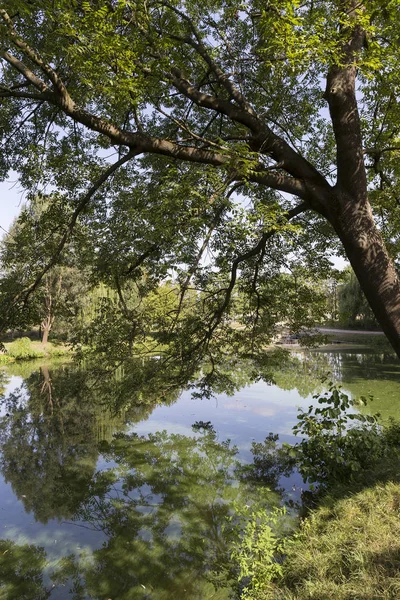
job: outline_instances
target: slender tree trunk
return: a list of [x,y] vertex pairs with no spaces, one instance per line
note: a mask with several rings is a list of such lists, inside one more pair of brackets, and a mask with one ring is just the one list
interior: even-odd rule
[[392,346],[400,359],[400,282],[394,265],[386,250],[384,242],[375,224],[369,202],[357,202],[342,195],[337,199],[334,217],[330,220],[344,246],[348,258],[364,293],[376,317]]
[[42,322],[42,344],[46,344],[48,341],[49,334],[52,326],[51,319],[46,319],[46,320]]

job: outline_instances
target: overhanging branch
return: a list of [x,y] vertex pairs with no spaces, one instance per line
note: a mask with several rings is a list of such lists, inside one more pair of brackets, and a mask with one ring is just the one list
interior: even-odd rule
[[100,188],[119,168],[130,160],[136,155],[133,150],[107,168],[95,182],[81,200],[75,209],[64,233],[56,249],[51,257],[32,283],[19,292],[12,300],[8,309],[3,314],[0,329],[3,329],[7,324],[7,318],[11,310],[17,305],[22,302],[22,307],[26,306],[31,295],[38,287],[46,274],[55,266],[63,250],[70,239],[76,224],[79,216]]
[[[229,305],[231,298],[237,279],[237,272],[240,264],[260,254],[265,251],[266,242],[277,232],[274,230],[270,230],[263,233],[257,244],[247,252],[237,256],[232,263],[230,279],[228,286],[225,290],[224,298],[221,304],[215,312],[205,335],[196,345],[195,350],[204,344],[207,345],[211,339],[214,332],[220,323],[225,312]],[[288,221],[301,214],[310,208],[307,202],[303,202],[286,213],[285,218]]]

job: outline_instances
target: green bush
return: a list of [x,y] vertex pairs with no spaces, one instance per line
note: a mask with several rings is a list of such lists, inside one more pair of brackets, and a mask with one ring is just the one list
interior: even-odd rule
[[231,554],[231,559],[237,568],[237,580],[239,584],[241,600],[263,600],[267,595],[271,581],[282,578],[282,561],[285,550],[284,538],[281,531],[287,516],[285,509],[276,507],[267,511],[265,506],[236,505],[234,519],[236,523],[232,530],[233,538]]
[[0,354],[0,365],[10,364],[10,363],[14,362],[14,359],[7,354],[5,352],[4,354]]
[[366,469],[371,467],[391,450],[391,445],[377,419],[379,415],[363,415],[352,410],[355,407],[366,404],[366,398],[353,400],[330,382],[328,390],[323,396],[315,395],[316,405],[311,405],[307,412],[300,409],[298,417],[299,423],[293,428],[293,432],[302,436],[303,440],[292,449],[296,457],[298,469],[304,480],[323,488],[328,488],[339,483],[353,481],[360,477]]
[[16,340],[9,345],[7,352],[9,356],[15,358],[16,360],[20,360],[34,358],[39,358],[44,356],[43,352],[37,351],[32,345],[31,341],[28,337],[24,337]]

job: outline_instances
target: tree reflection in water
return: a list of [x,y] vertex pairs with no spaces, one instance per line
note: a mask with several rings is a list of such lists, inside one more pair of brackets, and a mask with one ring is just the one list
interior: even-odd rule
[[176,401],[178,390],[172,391],[169,396],[144,395],[140,397],[130,387],[131,403],[129,407],[123,392],[128,389],[126,378],[101,380],[101,386],[96,385],[96,376],[87,371],[70,366],[53,370],[43,365],[39,371],[35,371],[26,378],[21,388],[6,396],[1,404],[6,415],[0,420],[0,467],[5,480],[11,482],[14,492],[22,501],[27,512],[33,512],[36,520],[44,523],[53,518],[64,519],[72,517],[86,497],[99,454],[99,441],[112,439],[114,433],[124,428],[126,422],[135,422],[147,418],[157,403]]
[[[114,377],[101,380],[91,371],[68,366],[56,369],[42,367],[40,372],[28,374],[23,385],[3,400],[3,416],[0,421],[0,465],[4,478],[11,483],[14,493],[36,520],[46,524],[51,518],[70,523],[70,527],[83,527],[102,532],[106,539],[103,546],[65,556],[56,567],[39,546],[0,540],[0,597],[33,600],[65,598],[107,600],[164,600],[181,596],[190,600],[228,600],[237,592],[236,573],[230,559],[234,520],[228,523],[227,516],[234,513],[234,505],[254,504],[268,511],[281,502],[280,477],[290,472],[292,466],[284,453],[280,454],[275,437],[270,435],[263,444],[253,444],[254,463],[246,466],[240,462],[237,450],[228,440],[220,440],[209,422],[195,423],[191,435],[161,432],[141,436],[127,431],[127,425],[147,419],[157,404],[173,404],[181,391],[157,373],[155,360]],[[320,354],[313,363],[311,357],[295,359],[284,369],[276,370],[274,380],[283,388],[297,388],[303,396],[321,387],[320,377],[330,369],[348,374],[350,386],[358,384],[358,373],[371,365],[371,361]],[[230,392],[258,378],[260,371],[245,363],[230,365],[228,360],[224,370],[218,374],[218,393],[226,389]],[[388,360],[373,358],[377,373],[383,361],[385,377],[392,367]],[[96,465],[101,454],[106,467],[99,470]]]
[[[232,511],[232,504],[261,503],[268,510],[279,503],[280,495],[256,484],[257,472],[243,466],[238,459],[237,450],[228,440],[220,441],[211,424],[196,423],[191,435],[169,434],[165,431],[143,436],[124,432],[125,423],[145,419],[158,402],[174,402],[179,391],[137,397],[131,409],[125,401],[125,410],[110,410],[110,386],[104,386],[101,394],[93,388],[90,373],[69,368],[54,370],[42,368],[40,373],[31,374],[21,388],[8,396],[5,401],[6,414],[0,422],[1,471],[28,512],[33,512],[36,520],[46,523],[54,518],[103,532],[108,539],[100,549],[65,557],[51,573],[55,585],[51,597],[56,598],[61,585],[65,585],[74,600],[89,598],[127,600],[133,598],[171,599],[180,596],[191,599],[229,599],[235,586],[235,573],[230,563],[230,529],[226,518]],[[15,571],[15,563],[4,564],[0,578],[0,593],[7,589],[7,577],[32,580],[32,595],[29,591],[20,598],[39,599],[40,573],[46,562],[43,548],[29,546],[29,552],[43,561],[39,570],[25,576],[21,570]],[[100,452],[110,466],[96,471],[96,463]],[[28,552],[28,547],[13,544],[14,552]],[[114,436],[103,434],[112,429],[116,432]],[[121,403],[120,388],[116,385],[118,398]]]
[[0,598],[10,600],[45,600],[50,598],[51,589],[46,589],[43,583],[43,571],[46,566],[46,554],[42,548],[27,544],[19,545],[9,540],[0,540]]

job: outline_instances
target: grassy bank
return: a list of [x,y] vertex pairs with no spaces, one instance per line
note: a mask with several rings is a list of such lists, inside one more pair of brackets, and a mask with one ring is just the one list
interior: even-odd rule
[[0,364],[7,364],[22,360],[31,360],[41,358],[52,358],[67,355],[71,352],[68,346],[61,344],[55,344],[50,342],[43,344],[37,341],[32,341],[26,336],[4,344],[4,350],[2,354],[0,354]]
[[[243,558],[239,560],[244,591],[241,597],[246,600],[394,600],[400,597],[400,426],[393,422],[382,428],[373,417],[350,412],[355,403],[333,385],[324,396],[315,396],[316,406],[300,413],[299,432],[303,440],[288,450],[303,478],[314,486],[314,493],[307,492],[302,496],[308,508],[297,532],[283,537],[268,513],[256,516],[250,536],[246,534],[240,543],[238,557],[248,556],[247,571],[242,568]],[[273,460],[279,459],[279,452]]]
[[365,348],[372,350],[392,353],[393,350],[385,336],[373,334],[364,333],[354,330],[355,331],[337,332],[326,334],[327,340],[327,346],[323,346],[318,350],[323,350],[329,347],[330,349],[333,345],[336,349],[340,349],[346,346]]
[[299,533],[287,547],[287,553],[283,566],[281,579],[264,591],[265,597],[272,600],[394,600],[400,598],[400,484],[396,481],[390,481],[385,483],[381,482],[342,499],[329,496],[325,499],[320,508],[311,513],[303,523]]
[[[276,562],[272,571],[271,556],[266,552],[263,566],[254,572],[258,580],[249,585],[242,598],[246,600],[398,600],[400,596],[400,497],[399,463],[393,473],[393,478],[383,482],[379,468],[375,473],[377,481],[367,488],[347,489],[345,498],[335,494],[327,495],[317,509],[312,510],[302,522],[298,532],[283,542],[273,540]],[[269,535],[263,549],[271,550],[271,535]]]

